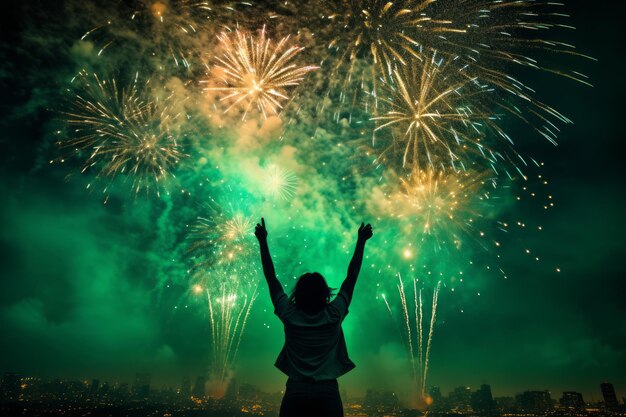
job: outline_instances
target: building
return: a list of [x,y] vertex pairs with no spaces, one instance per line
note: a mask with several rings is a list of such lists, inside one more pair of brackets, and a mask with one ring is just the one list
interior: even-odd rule
[[472,393],[471,398],[471,405],[474,411],[479,411],[485,413],[489,413],[495,409],[495,402],[494,402],[490,386],[485,384],[483,384],[476,392]]
[[441,407],[442,405],[442,396],[440,388],[436,386],[432,386],[429,391],[429,395],[432,402],[431,403],[431,407],[435,409]]
[[224,397],[224,399],[231,401],[234,401],[238,399],[239,395],[239,386],[238,381],[234,378],[228,383]]
[[429,393],[430,396],[434,403],[435,402],[440,401],[442,400],[442,396],[440,388],[438,386],[434,386],[430,388]]
[[21,387],[20,388],[21,382],[20,378],[16,373],[6,372],[3,377],[0,383],[0,398],[8,400],[17,400],[19,396]]
[[380,391],[372,389],[367,389],[363,403],[364,409],[373,414],[389,414],[399,410],[399,402],[395,393],[391,391]]
[[182,378],[182,379],[180,391],[180,395],[188,399],[191,395],[191,386],[190,377],[186,376]]
[[90,395],[96,395],[100,386],[100,381],[97,379],[93,379],[90,388]]
[[150,391],[150,374],[146,373],[137,373],[135,379],[133,387],[133,393],[135,397],[142,399],[147,399],[149,395]]
[[261,391],[255,386],[249,383],[244,383],[239,386],[239,399],[247,401],[254,401],[258,399],[260,395]]
[[493,399],[495,403],[500,412],[511,412],[517,408],[517,403],[515,398],[513,397],[497,397]]
[[526,391],[523,393],[516,396],[518,405],[523,411],[533,413],[545,413],[553,408],[551,397],[549,391],[545,390],[546,391]]
[[206,389],[206,380],[204,376],[197,376],[196,381],[192,391],[192,396],[198,399],[202,399],[205,397]]
[[617,398],[614,387],[611,383],[606,382],[600,384],[601,389],[605,403],[605,407],[609,410],[616,410],[619,406]]
[[472,395],[471,389],[472,388],[468,387],[461,386],[454,389],[454,391],[450,392],[449,397],[450,406],[452,409],[463,410],[467,410],[470,408]]
[[562,407],[574,410],[578,410],[580,411],[584,409],[585,405],[582,394],[577,392],[563,392],[563,395],[559,402]]

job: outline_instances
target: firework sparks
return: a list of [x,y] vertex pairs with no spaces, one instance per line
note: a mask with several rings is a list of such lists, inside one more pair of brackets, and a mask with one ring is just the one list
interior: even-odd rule
[[[418,389],[420,402],[426,400],[425,390],[429,368],[430,355],[432,347],[432,343],[436,321],[436,313],[438,306],[438,298],[441,285],[441,281],[436,282],[432,290],[431,316],[426,328],[424,324],[423,291],[422,287],[418,289],[417,279],[410,280],[413,288],[412,307],[407,300],[407,292],[405,289],[405,283],[401,275],[398,272],[397,277],[398,280],[397,287],[402,315],[401,321],[404,325],[399,327],[401,330],[402,338],[406,346],[413,375],[414,381]],[[386,297],[383,297],[384,302],[391,317],[395,320],[395,317]],[[417,356],[415,350],[414,343],[417,343]],[[424,337],[424,329],[427,329],[426,337]],[[414,314],[410,313],[413,306]]]
[[477,229],[477,220],[483,216],[484,209],[489,203],[490,194],[486,185],[493,186],[493,181],[489,179],[486,173],[462,172],[457,173],[431,170],[421,171],[414,170],[409,176],[399,178],[399,183],[374,210],[395,220],[405,236],[419,236],[419,248],[424,248],[424,243],[431,242],[435,249],[448,248],[459,249],[466,237],[474,237],[481,234]]
[[[221,100],[231,104],[225,109],[225,113],[236,107],[244,108],[243,120],[254,106],[266,119],[270,115],[279,114],[283,107],[284,102],[290,100],[289,91],[294,87],[299,85],[307,73],[319,68],[315,66],[298,66],[292,61],[304,48],[290,45],[290,40],[289,36],[282,38],[276,45],[266,35],[266,31],[264,26],[256,36],[244,33],[236,29],[235,34],[223,33],[218,37],[223,52],[222,56],[216,58],[218,63],[212,71],[219,74],[218,82],[223,85],[219,87],[207,87],[206,91],[223,91],[227,93]],[[213,82],[205,79],[204,83]]]
[[396,62],[406,66],[409,61],[408,57],[421,59],[420,40],[425,37],[419,33],[465,32],[450,26],[453,21],[432,19],[424,14],[428,7],[435,0],[403,0],[397,1],[377,0],[351,1],[333,2],[332,7],[337,11],[326,17],[330,22],[344,29],[341,33],[342,38],[335,38],[327,47],[332,48],[340,48],[340,43],[345,43],[343,50],[343,56],[353,62],[359,54],[369,53],[374,65],[378,67],[380,73],[390,75],[396,66]]
[[197,268],[202,268],[242,263],[247,263],[249,257],[254,251],[251,239],[253,229],[255,223],[248,217],[239,212],[230,213],[223,211],[216,205],[207,205],[206,209],[211,215],[207,217],[199,216],[190,229],[188,253],[195,259]]
[[[508,113],[527,124],[540,135],[555,145],[559,130],[558,123],[572,123],[569,119],[551,106],[537,99],[534,88],[514,74],[514,66],[521,66],[561,76],[591,86],[586,75],[574,70],[557,68],[549,62],[550,58],[569,56],[588,59],[592,58],[577,51],[573,45],[551,38],[559,31],[574,29],[567,21],[568,15],[559,9],[564,4],[538,0],[507,1],[493,0],[405,0],[393,1],[371,0],[327,2],[322,21],[327,23],[328,29],[322,30],[320,36],[327,41],[328,49],[337,51],[337,56],[329,60],[334,63],[328,93],[338,89],[341,104],[351,97],[351,105],[358,104],[357,91],[364,90],[366,96],[375,101],[374,111],[378,108],[383,86],[387,83],[397,84],[397,74],[409,73],[430,60],[430,55],[436,52],[455,64],[459,73],[468,82],[477,82],[492,93],[480,99],[487,102],[492,112]],[[511,141],[501,130],[499,135]],[[448,85],[453,86],[456,82],[449,80]]]
[[[462,32],[466,30],[453,27],[450,19],[433,19],[426,14],[434,0],[400,0],[396,1],[378,0],[367,0],[361,1],[343,0],[323,3],[328,8],[322,22],[339,30],[333,30],[327,45],[327,49],[337,51],[337,57],[334,61],[332,86],[342,79],[340,89],[343,99],[347,89],[356,84],[360,88],[365,88],[371,97],[377,98],[379,82],[392,75],[398,65],[407,65],[416,59],[422,60],[421,46],[424,38],[439,37],[448,32]],[[370,69],[363,70],[359,68],[359,60],[364,58]],[[344,77],[336,76],[343,71]]]
[[172,69],[189,69],[196,63],[202,48],[200,43],[202,34],[213,33],[223,27],[228,19],[239,19],[241,10],[249,6],[249,2],[223,2],[216,4],[206,1],[184,0],[170,1],[164,0],[149,1],[139,0],[125,2],[117,5],[115,11],[111,11],[112,16],[105,22],[100,23],[86,32],[80,39],[93,43],[98,49],[97,55],[101,56],[109,49],[113,47],[125,48],[132,47],[140,51],[136,56],[147,60],[155,70]]
[[274,197],[279,197],[284,200],[290,200],[294,195],[296,191],[298,183],[298,179],[296,175],[289,171],[283,169],[276,165],[270,165],[265,169],[266,177],[263,183],[265,194]]
[[559,9],[564,4],[539,0],[507,1],[481,0],[471,1],[463,0],[459,6],[449,9],[454,12],[452,19],[467,28],[466,35],[448,38],[439,51],[458,60],[463,73],[469,78],[477,78],[494,93],[486,97],[490,107],[511,115],[529,126],[541,136],[556,146],[559,130],[558,123],[571,124],[571,120],[549,105],[537,99],[535,89],[516,75],[513,67],[520,66],[561,76],[589,86],[588,77],[578,71],[553,67],[549,62],[550,58],[570,56],[595,60],[591,57],[577,52],[573,45],[545,37],[546,32],[575,29],[565,21],[569,16]]
[[72,128],[72,136],[58,143],[62,148],[71,149],[75,157],[83,160],[82,174],[88,171],[95,172],[97,178],[113,178],[124,174],[133,179],[131,189],[136,193],[142,190],[154,189],[157,193],[165,180],[172,175],[173,170],[184,156],[177,138],[171,128],[180,115],[173,113],[168,105],[171,96],[160,99],[150,98],[146,92],[141,90],[137,74],[131,86],[121,88],[115,79],[103,80],[95,74],[91,75],[82,71],[78,77],[80,86],[75,95],[71,110],[65,113],[68,125]]
[[[230,268],[228,269],[214,269],[204,273],[196,275],[195,279],[204,283],[194,285],[194,292],[199,295],[204,287],[205,289],[211,338],[212,357],[210,375],[212,384],[217,388],[217,394],[223,394],[226,387],[228,375],[236,361],[238,350],[250,315],[251,309],[257,296],[257,287],[254,275],[250,275],[246,268],[239,269]],[[200,291],[195,290],[200,287]]]
[[231,213],[222,209],[215,203],[207,208],[211,217],[199,217],[191,229],[188,237],[189,243],[188,253],[192,267],[190,276],[193,282],[192,291],[197,294],[204,290],[207,296],[209,321],[211,329],[212,358],[211,377],[214,384],[222,393],[228,374],[232,370],[252,306],[257,295],[257,280],[258,272],[250,258],[252,254],[252,237],[253,223],[249,218],[238,212]]
[[495,124],[490,114],[479,105],[485,90],[474,80],[469,80],[462,76],[447,63],[433,55],[431,59],[423,64],[417,71],[393,71],[392,83],[388,84],[388,94],[380,97],[385,110],[382,114],[371,118],[379,124],[374,131],[391,130],[391,143],[379,154],[378,163],[385,162],[393,166],[401,158],[401,167],[406,169],[437,168],[444,168],[444,160],[455,170],[464,168],[478,155],[485,159],[488,165],[492,165],[503,158],[500,154],[489,150],[484,143],[485,131],[490,128],[496,131],[499,136],[507,138],[506,134]]

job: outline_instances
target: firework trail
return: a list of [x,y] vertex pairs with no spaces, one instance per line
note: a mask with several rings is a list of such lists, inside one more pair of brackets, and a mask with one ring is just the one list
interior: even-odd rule
[[[425,395],[425,389],[427,377],[429,369],[430,354],[434,330],[436,319],[436,314],[438,302],[438,297],[441,284],[441,281],[438,281],[436,286],[433,291],[431,313],[431,317],[428,335],[427,344],[426,350],[424,358],[424,362],[422,378],[420,386],[421,386],[421,395],[423,399]],[[421,300],[421,291],[420,293],[420,302]],[[422,316],[420,316],[421,321]],[[420,308],[421,310],[421,303]]]
[[210,375],[214,384],[219,387],[219,391],[224,392],[228,377],[234,366],[241,341],[245,330],[252,306],[257,296],[257,287],[246,281],[245,277],[238,275],[236,271],[212,271],[207,274],[206,281],[206,291],[209,315],[209,321],[211,330],[212,360]]
[[[218,64],[213,68],[208,69],[210,74],[217,74],[217,81],[222,87],[206,87],[207,91],[225,91],[227,95],[219,99],[229,104],[224,113],[228,112],[235,107],[243,108],[243,120],[254,106],[265,119],[270,115],[279,114],[283,107],[284,102],[290,100],[289,91],[294,87],[299,85],[307,73],[319,68],[315,66],[298,66],[292,61],[304,48],[290,45],[290,36],[285,37],[275,44],[266,35],[265,25],[256,35],[247,34],[238,30],[233,34],[224,32],[219,35],[219,41],[223,54],[216,58]],[[203,83],[214,83],[214,80],[204,80]]]
[[[409,306],[404,282],[400,273],[397,274],[398,282],[397,287],[403,319],[402,335],[406,346],[412,370],[414,381],[417,387],[421,400],[425,399],[425,390],[429,368],[429,364],[435,325],[436,323],[436,313],[438,305],[438,297],[441,284],[439,280],[433,290],[431,312],[431,317],[427,328],[428,330],[427,337],[424,337],[424,323],[422,289],[417,289],[417,279],[413,279],[413,306]],[[391,309],[385,296],[383,298],[390,316],[395,319],[392,308]],[[413,334],[417,345],[417,357],[415,351],[413,343]],[[414,313],[412,316],[410,307],[413,307]],[[426,346],[424,350],[424,343]]]
[[[423,317],[422,290],[420,287],[419,294],[417,290],[417,280],[413,280],[414,301],[415,319],[416,335],[418,339],[418,370],[417,374],[419,377],[420,384],[422,384],[422,389],[419,390],[423,398],[423,386],[425,383],[423,376],[424,369],[423,330]],[[401,281],[400,274],[398,276]]]
[[392,315],[392,311],[388,301],[385,294],[382,294],[381,296],[383,300],[390,315]]
[[[406,299],[406,295],[404,290],[404,286],[400,274],[398,274],[399,283],[398,284],[398,290],[402,307],[402,312],[403,312],[405,328],[406,336],[406,341],[409,353],[409,358],[413,372],[413,376],[414,380],[418,379],[415,370],[415,358],[413,345],[413,341],[411,331],[410,318],[409,311]],[[421,346],[421,339],[420,341],[419,341]],[[420,360],[421,363],[421,357]]]
[[[185,157],[175,131],[176,124],[182,114],[173,112],[170,106],[173,96],[154,97],[149,89],[149,81],[140,85],[138,73],[130,85],[121,88],[116,79],[106,80],[82,70],[77,79],[79,84],[70,110],[64,113],[67,122],[71,129],[71,137],[58,142],[59,147],[72,151],[72,156],[83,161],[81,173],[94,172],[97,179],[108,178],[110,184],[115,177],[124,176],[132,179],[131,190],[135,193],[154,190],[158,195],[166,180],[173,176],[172,172],[181,159]],[[103,193],[107,193],[109,186],[105,186]]]
[[253,249],[252,232],[254,223],[250,218],[231,208],[226,209],[212,200],[204,208],[208,216],[198,216],[195,224],[191,225],[188,237],[188,260],[191,265],[190,273],[193,292],[197,294],[204,290],[207,296],[209,321],[211,329],[212,363],[210,372],[213,385],[217,387],[217,394],[223,394],[229,375],[235,364],[238,351],[251,309],[257,296],[257,284],[258,270],[252,257]]

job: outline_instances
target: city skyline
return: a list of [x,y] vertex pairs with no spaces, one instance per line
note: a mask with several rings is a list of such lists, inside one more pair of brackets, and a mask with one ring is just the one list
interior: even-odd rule
[[[523,388],[518,391],[510,391],[504,392],[488,383],[482,383],[474,386],[454,384],[441,386],[431,385],[425,390],[431,398],[435,397],[433,390],[437,391],[440,396],[444,397],[453,395],[460,390],[473,393],[485,386],[490,389],[490,397],[495,398],[513,398],[525,392],[548,392],[553,401],[559,401],[562,395],[574,393],[582,396],[585,404],[594,404],[606,401],[605,388],[609,396],[613,396],[616,405],[626,405],[626,390],[619,386],[615,388],[612,382],[603,381],[595,384],[595,390],[584,392],[578,387],[572,387],[568,390],[559,391],[543,386],[539,383]],[[75,378],[44,377],[32,375],[25,375],[15,372],[0,372],[0,374],[44,382],[45,381],[52,382],[56,381],[79,382],[92,387],[94,383],[100,386],[105,385],[112,387],[126,386],[130,388],[145,384],[149,390],[172,390],[179,393],[185,393],[185,385],[189,386],[188,392],[198,398],[199,383],[206,386],[208,382],[206,375],[182,375],[178,381],[153,378],[153,374],[148,372],[137,372],[126,379],[108,380],[96,377]],[[347,387],[343,387],[342,392],[352,398],[363,398],[370,390],[394,392],[381,386],[371,386],[361,390],[352,391]],[[235,378],[228,382],[234,382],[238,385],[248,385],[260,389],[257,385],[245,380]],[[265,393],[283,392],[285,387],[280,385],[277,389],[263,389]],[[400,398],[407,403],[411,403],[411,397]],[[204,395],[208,398],[210,393],[206,390]]]
[[[218,398],[206,394],[207,378],[200,376],[193,381],[185,376],[178,388],[166,387],[154,388],[149,374],[137,373],[133,382],[112,384],[95,379],[88,381],[66,381],[55,379],[51,381],[5,373],[0,381],[0,410],[8,412],[33,410],[52,411],[57,407],[68,407],[76,412],[89,410],[96,414],[116,410],[132,409],[136,412],[150,413],[160,408],[166,413],[176,412],[183,416],[198,410],[206,410],[210,415],[228,410],[256,415],[272,415],[277,414],[282,392],[269,393],[252,384],[235,380],[230,381],[224,395]],[[580,392],[571,391],[556,395],[546,390],[526,390],[511,397],[494,395],[490,385],[484,384],[475,390],[465,386],[457,386],[445,396],[438,387],[430,387],[426,410],[417,411],[411,401],[400,398],[392,391],[368,388],[362,397],[355,397],[342,389],[342,395],[347,416],[396,416],[421,415],[426,412],[432,415],[445,415],[449,412],[460,415],[495,417],[501,415],[565,416],[580,415],[622,416],[626,414],[626,398],[617,401],[613,384],[603,382],[600,386],[603,398],[599,401],[587,401]]]

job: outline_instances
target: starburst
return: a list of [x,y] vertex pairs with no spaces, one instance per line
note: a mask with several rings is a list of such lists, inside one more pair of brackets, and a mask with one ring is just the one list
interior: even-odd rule
[[217,37],[223,53],[216,58],[217,64],[209,71],[217,75],[217,79],[204,80],[203,83],[214,84],[216,80],[221,86],[208,86],[206,91],[223,91],[227,94],[219,100],[228,104],[225,113],[236,107],[243,109],[243,119],[254,107],[266,118],[270,115],[279,114],[283,108],[286,101],[290,100],[290,92],[303,81],[306,74],[318,68],[314,66],[298,66],[293,59],[304,49],[291,44],[289,36],[283,38],[275,44],[268,36],[264,27],[255,35],[246,33],[237,29],[233,34],[224,32]]

